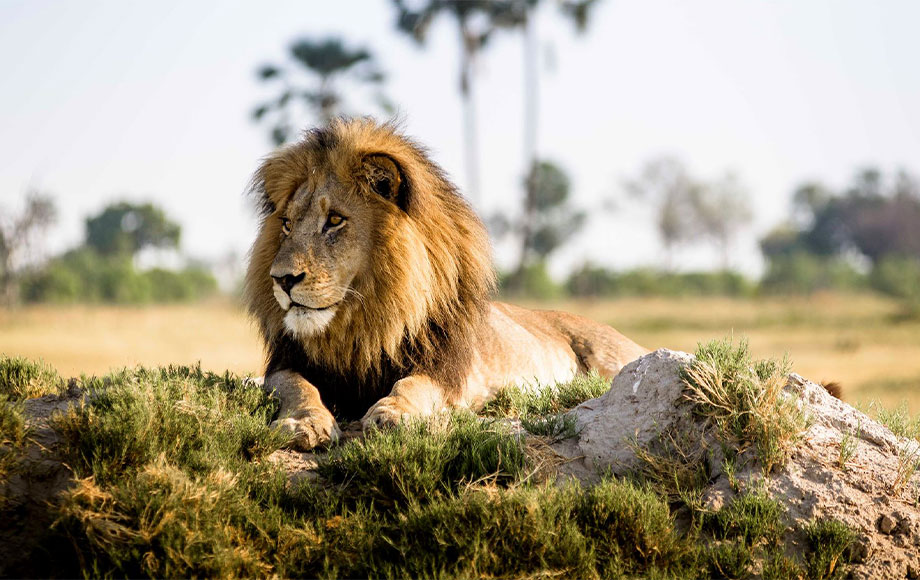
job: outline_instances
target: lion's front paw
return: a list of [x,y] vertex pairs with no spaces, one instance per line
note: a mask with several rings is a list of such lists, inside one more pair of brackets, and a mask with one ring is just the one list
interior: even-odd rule
[[375,427],[391,427],[397,425],[403,420],[408,418],[413,414],[413,410],[407,405],[403,399],[392,396],[388,396],[381,399],[370,408],[361,421],[364,429]]
[[325,408],[310,407],[310,408],[297,410],[289,416],[280,418],[272,423],[271,426],[293,435],[288,447],[301,451],[307,451],[317,447],[326,446],[336,441],[341,437],[342,433],[331,413]]

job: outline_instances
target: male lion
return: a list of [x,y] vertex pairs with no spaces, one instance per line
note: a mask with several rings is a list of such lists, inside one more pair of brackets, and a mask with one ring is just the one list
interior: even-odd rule
[[257,320],[267,349],[266,388],[276,391],[281,401],[280,427],[293,431],[293,446],[305,450],[334,441],[341,435],[334,417],[362,418],[363,426],[395,424],[404,417],[430,414],[449,406],[478,408],[501,387],[511,384],[560,382],[593,369],[611,378],[627,363],[648,351],[611,328],[567,313],[530,310],[488,300],[495,283],[489,242],[483,224],[423,148],[397,132],[394,126],[370,120],[339,120],[307,132],[300,142],[278,149],[261,164],[253,179],[253,191],[258,195],[263,215],[261,230],[252,248],[244,295],[250,312]]

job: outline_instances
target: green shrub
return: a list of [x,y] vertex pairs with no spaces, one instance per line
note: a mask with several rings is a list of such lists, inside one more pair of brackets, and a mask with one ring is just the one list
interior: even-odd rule
[[750,547],[762,540],[774,542],[779,539],[784,529],[782,517],[784,511],[781,505],[764,491],[755,491],[737,497],[727,506],[704,518],[704,526],[719,539],[739,539],[742,545]]
[[875,265],[870,274],[870,281],[873,288],[885,294],[898,298],[914,302],[920,302],[920,260],[913,257],[906,257],[890,256],[882,259]]
[[217,289],[217,282],[210,273],[200,268],[194,267],[179,271],[157,269],[141,272],[136,270],[129,256],[102,256],[87,248],[81,248],[67,253],[49,262],[43,269],[33,272],[24,278],[21,289],[22,298],[28,302],[67,303],[92,303],[101,302],[121,304],[141,304],[149,302],[170,302],[196,300],[212,295]]
[[10,477],[16,470],[24,450],[29,434],[23,411],[23,403],[19,401],[11,401],[6,394],[0,394],[0,510],[6,507],[7,499],[5,487]]
[[371,431],[364,438],[350,441],[332,452],[320,465],[319,472],[328,481],[348,484],[361,490],[361,495],[384,505],[424,502],[446,493],[452,493],[469,483],[486,480],[498,483],[511,483],[522,475],[529,464],[521,442],[503,423],[480,419],[469,413],[456,412],[442,419],[443,425],[420,420],[401,424],[392,429]]
[[214,294],[217,290],[217,283],[213,276],[205,270],[198,268],[188,268],[181,271],[176,271],[160,269],[152,269],[142,274],[147,280],[151,288],[151,297],[154,302],[177,302],[198,300]]
[[63,382],[55,369],[41,360],[33,361],[20,357],[11,357],[0,353],[0,396],[4,396],[13,401],[53,394],[59,394],[63,387]]
[[529,433],[560,439],[576,435],[575,418],[564,413],[589,399],[598,397],[610,390],[610,381],[593,371],[591,374],[577,376],[571,381],[550,386],[534,385],[506,387],[501,389],[486,405],[481,412],[485,416],[519,418],[525,428]]
[[847,551],[856,539],[856,533],[845,524],[837,520],[826,520],[822,519],[809,522],[803,529],[807,541],[810,554],[806,561],[806,568],[809,578],[824,579],[845,577],[847,559]]
[[544,262],[537,262],[526,267],[520,272],[503,273],[499,274],[499,288],[502,295],[548,300],[561,297],[563,293],[563,288],[552,279]]
[[193,473],[207,472],[219,468],[236,468],[279,447],[286,440],[281,434],[268,428],[269,419],[276,410],[276,404],[258,387],[228,373],[222,376],[203,371],[198,367],[170,367],[158,369],[140,368],[114,373],[102,379],[84,379],[82,386],[89,394],[87,402],[53,418],[52,426],[62,439],[61,453],[78,477],[94,476],[97,483],[110,482],[142,468],[164,453],[171,462]]
[[800,252],[787,255],[778,255],[770,258],[766,274],[761,281],[761,287],[765,293],[780,294],[809,294],[823,290],[856,291],[866,288],[867,284],[866,276],[857,271],[850,263],[843,259],[818,256],[808,253]]
[[698,346],[693,362],[681,372],[686,386],[685,397],[695,405],[695,412],[712,420],[717,428],[716,435],[727,448],[740,453],[752,446],[765,472],[769,473],[774,466],[784,464],[792,447],[806,427],[806,417],[794,398],[784,391],[789,370],[788,361],[752,360],[745,339],[736,347],[730,339],[712,341]]
[[610,389],[610,380],[593,371],[586,375],[580,375],[568,382],[554,385],[539,385],[511,386],[502,389],[483,407],[482,414],[494,417],[516,417],[535,416],[544,417],[556,414],[573,408],[587,400],[601,396]]
[[245,489],[239,489],[239,479],[231,473],[220,469],[194,477],[167,461],[165,454],[160,454],[154,461],[138,470],[133,477],[121,479],[117,485],[100,486],[91,478],[79,480],[75,486],[64,493],[59,512],[59,525],[80,540],[81,558],[93,566],[80,571],[89,576],[107,576],[116,571],[118,576],[175,578],[197,576],[220,577],[259,577],[268,575],[271,568],[265,560],[269,546],[252,531],[267,527],[265,522],[246,500]]
[[665,569],[684,560],[688,553],[687,547],[675,532],[667,502],[648,488],[627,481],[605,480],[585,492],[579,506],[578,517],[588,537],[594,538],[599,570],[603,578],[612,575],[636,575],[659,567]]
[[571,274],[566,283],[566,289],[571,296],[582,297],[662,296],[751,296],[755,290],[755,285],[740,273],[728,271],[676,273],[647,268],[641,268],[620,272],[585,264]]
[[805,572],[802,567],[798,562],[782,553],[782,549],[778,548],[768,552],[764,562],[762,576],[764,580],[800,580],[806,576]]
[[889,409],[876,404],[870,405],[870,411],[874,410],[875,418],[899,437],[905,437],[920,440],[920,416],[912,416],[907,406],[906,402],[902,401],[902,403],[893,409]]

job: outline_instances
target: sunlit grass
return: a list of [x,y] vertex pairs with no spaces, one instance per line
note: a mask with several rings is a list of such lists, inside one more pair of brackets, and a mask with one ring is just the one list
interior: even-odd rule
[[59,394],[63,389],[63,383],[54,368],[42,361],[33,361],[22,357],[8,356],[0,354],[0,396],[15,401],[51,394]]
[[694,406],[694,412],[712,421],[716,428],[716,436],[723,446],[738,455],[751,448],[755,459],[761,464],[765,473],[784,463],[792,448],[806,428],[806,416],[793,397],[784,391],[790,369],[788,360],[753,360],[744,338],[736,344],[730,339],[702,342],[696,350],[693,362],[681,371],[686,387],[685,396]]
[[[763,562],[766,577],[787,577],[789,571],[845,569],[840,557],[846,529],[826,527],[807,532],[810,543],[800,558],[789,559],[773,549],[789,534],[802,534],[785,521],[780,505],[764,494],[745,494],[715,513],[700,511],[689,528],[677,524],[667,489],[652,482],[606,477],[594,485],[531,478],[535,464],[526,438],[498,419],[512,416],[551,417],[602,389],[598,378],[558,386],[554,392],[522,396],[487,418],[460,411],[428,421],[411,421],[391,430],[377,430],[333,448],[320,459],[319,479],[291,482],[279,466],[263,459],[285,441],[268,427],[276,405],[262,390],[230,373],[214,374],[193,366],[126,370],[78,381],[86,402],[54,417],[51,423],[60,440],[60,453],[75,472],[75,484],[48,506],[57,522],[34,548],[32,576],[265,577],[654,577],[701,578],[720,574],[749,575]],[[27,439],[20,402],[0,414],[5,449]],[[37,556],[46,544],[63,551],[53,561]]]
[[255,326],[248,320],[242,308],[229,300],[216,300],[195,304],[160,305],[145,307],[119,306],[32,306],[14,310],[0,309],[0,353],[46,361],[65,377],[108,373],[114,369],[138,366],[194,365],[200,362],[204,368],[221,372],[228,370],[242,374],[259,374],[264,363],[263,352]]
[[577,377],[571,381],[554,385],[541,385],[511,386],[501,389],[486,405],[480,412],[484,415],[494,417],[507,417],[520,419],[522,427],[530,433],[554,439],[564,439],[576,435],[575,418],[566,413],[586,400],[597,398],[609,390],[611,381],[595,372],[587,375]]

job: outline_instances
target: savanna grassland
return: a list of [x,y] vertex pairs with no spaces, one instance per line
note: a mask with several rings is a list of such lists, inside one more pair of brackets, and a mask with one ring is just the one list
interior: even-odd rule
[[[656,298],[528,303],[531,307],[559,309],[578,313],[609,324],[649,348],[665,347],[692,352],[699,342],[732,334],[748,338],[753,356],[778,358],[788,353],[794,371],[813,380],[834,380],[842,383],[847,401],[865,405],[875,400],[890,409],[905,401],[911,413],[920,413],[920,319],[904,317],[899,303],[875,296],[826,294],[809,297],[753,299],[711,298]],[[47,361],[63,375],[104,374],[111,369],[141,364],[151,366],[201,363],[201,367],[218,372],[229,370],[241,374],[260,373],[262,354],[256,330],[239,307],[228,300],[200,304],[141,307],[89,306],[54,307],[42,306],[0,311],[0,353]]]

